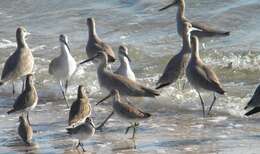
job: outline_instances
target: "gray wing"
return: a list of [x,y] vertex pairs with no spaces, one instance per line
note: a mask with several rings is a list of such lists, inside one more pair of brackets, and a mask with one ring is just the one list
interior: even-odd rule
[[116,89],[120,91],[120,94],[124,95],[135,96],[146,96],[153,97],[159,95],[159,92],[155,90],[145,87],[140,84],[129,79],[123,76],[111,73],[107,71],[105,73],[106,76],[102,78],[100,78],[101,82],[105,85],[108,90],[111,90]]
[[230,32],[221,30],[218,30],[204,23],[198,22],[189,22],[193,25],[192,26],[201,30],[203,31],[196,31],[192,32],[192,35],[195,35],[199,37],[202,36],[202,37],[205,36],[223,35],[226,36],[224,35],[229,35]]
[[28,125],[27,126],[23,124],[20,124],[18,128],[18,133],[23,140],[24,142],[29,143],[32,137],[33,132],[31,127]]
[[18,59],[16,58],[20,55],[19,54],[18,52],[14,52],[11,56],[9,56],[5,63],[4,68],[2,72],[1,80],[9,80],[8,78],[13,75],[18,63],[17,64]]
[[116,108],[117,112],[118,112],[122,115],[124,115],[128,117],[129,118],[136,119],[140,119],[150,117],[150,114],[146,113],[145,113],[139,109],[134,106],[130,105],[126,103],[117,102],[117,105],[113,106]]
[[157,83],[158,86],[159,84],[159,87],[165,85],[165,86],[170,84],[176,81],[180,76],[184,68],[183,69],[182,62],[182,56],[178,54],[174,56],[173,56],[169,62],[168,63],[165,69],[164,70],[163,74],[160,78]]
[[[79,99],[81,100],[77,100],[72,104],[69,114],[69,125],[73,125],[71,124],[76,123],[84,119],[91,114],[91,108],[89,104],[87,99]],[[82,102],[77,102],[80,101],[85,101],[84,103]]]
[[76,134],[80,131],[83,126],[84,128],[84,124],[82,124],[76,127],[70,128],[66,128],[67,132],[67,133],[71,135]]
[[208,67],[203,64],[202,65],[198,65],[196,68],[196,71],[193,73],[196,73],[196,79],[197,81],[200,85],[201,86],[205,89],[211,90],[217,92],[221,94],[224,94],[224,90],[220,87],[220,84],[218,79],[215,73]]
[[102,51],[106,52],[107,56],[108,54],[109,61],[115,61],[115,55],[113,49],[108,45],[102,41],[98,41],[95,45]]

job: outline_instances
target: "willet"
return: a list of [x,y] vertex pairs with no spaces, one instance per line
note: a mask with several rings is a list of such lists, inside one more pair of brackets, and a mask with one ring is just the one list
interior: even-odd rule
[[164,70],[163,74],[158,80],[156,89],[160,89],[161,88],[169,85],[175,82],[176,82],[176,80],[180,78],[184,75],[185,69],[188,63],[189,57],[191,52],[190,39],[190,34],[192,27],[192,26],[190,23],[186,22],[184,24],[183,35],[182,33],[183,45],[181,51],[176,55],[174,55],[168,63],[165,69]]
[[[60,88],[65,101],[67,104],[68,109],[69,107],[69,105],[66,97],[66,93],[69,81],[76,70],[77,66],[75,59],[72,56],[70,52],[70,49],[68,45],[68,37],[65,35],[61,34],[59,37],[59,39],[61,47],[61,54],[57,57],[53,59],[49,65],[49,74],[53,75],[59,83]],[[64,85],[65,82],[65,87]]]
[[22,140],[28,145],[32,144],[31,143],[32,138],[33,134],[33,130],[28,121],[22,116],[20,116],[19,119],[20,124],[19,125],[18,129],[18,133]]
[[215,73],[210,67],[206,66],[200,58],[199,53],[199,45],[198,38],[195,36],[193,36],[191,40],[192,50],[192,54],[188,65],[186,71],[186,75],[190,84],[194,87],[198,94],[200,98],[202,106],[203,111],[203,115],[205,116],[205,112],[204,103],[202,98],[200,94],[200,91],[204,90],[211,91],[213,92],[214,98],[208,111],[208,115],[209,114],[216,100],[215,92],[219,93],[220,94],[224,94],[225,92],[222,88],[220,84],[219,80],[216,74]]
[[244,115],[249,116],[256,113],[260,112],[260,102],[259,104],[260,96],[260,86],[259,84],[254,93],[254,94],[251,99],[247,104],[244,109],[253,108]]
[[77,149],[80,145],[83,151],[84,153],[85,151],[85,150],[82,143],[81,142],[81,141],[86,139],[94,135],[95,131],[95,126],[90,117],[86,118],[86,119],[84,123],[72,128],[66,128],[68,132],[68,134],[72,135],[73,136],[78,139],[78,143],[76,147]]
[[100,87],[101,87],[107,90],[108,91],[115,89],[119,90],[120,94],[123,96],[146,97],[152,97],[159,96],[159,92],[150,88],[148,88],[142,85],[123,76],[119,75],[109,72],[106,68],[108,63],[108,59],[107,55],[103,52],[99,52],[97,55],[80,63],[81,64],[97,59],[98,63],[97,74]]
[[86,48],[86,52],[89,58],[91,58],[95,56],[98,52],[105,52],[108,56],[108,61],[110,62],[114,62],[115,60],[115,55],[112,48],[107,44],[100,39],[96,32],[95,22],[94,18],[88,18],[87,20],[87,24],[88,28],[89,36]]
[[151,115],[151,114],[144,112],[134,106],[129,104],[128,102],[124,102],[120,99],[120,95],[118,90],[112,90],[110,94],[106,97],[97,103],[96,105],[100,104],[102,102],[112,96],[113,96],[113,102],[112,100],[113,106],[113,110],[118,116],[120,118],[125,121],[127,121],[131,123],[131,126],[127,127],[125,134],[126,133],[127,133],[130,128],[133,128],[133,133],[132,138],[135,138],[136,128],[139,124],[138,125],[138,121],[146,119],[150,117]]
[[[30,33],[23,27],[18,27],[16,33],[17,48],[13,54],[7,58],[7,59],[4,65],[4,70],[3,68],[0,84],[1,85],[8,81],[12,81],[13,87],[13,94],[15,93],[14,82],[16,80],[21,77],[23,77],[27,75],[32,73],[34,64],[34,59],[31,50],[28,46],[26,42],[26,38]],[[23,88],[24,86],[24,80],[23,82]]]
[[164,7],[159,10],[160,11],[164,10],[172,6],[178,6],[177,17],[176,15],[177,30],[179,35],[182,36],[183,29],[184,27],[184,23],[187,22],[191,23],[193,27],[197,29],[191,32],[191,35],[195,35],[199,37],[200,38],[204,37],[221,36],[227,36],[231,33],[227,31],[225,31],[217,30],[205,24],[204,24],[197,22],[193,22],[186,18],[185,15],[185,1],[183,0],[174,0],[173,3],[170,4]]
[[78,95],[76,101],[74,101],[71,107],[69,114],[69,118],[68,122],[69,126],[74,126],[85,121],[85,119],[91,115],[91,106],[89,102],[88,98],[86,94],[83,86],[81,84],[78,88]]
[[34,86],[33,79],[33,78],[32,74],[28,74],[26,78],[26,84],[25,89],[16,99],[12,109],[6,113],[10,114],[16,112],[27,112],[27,119],[30,125],[29,116],[29,111],[33,110],[36,106],[38,102],[38,97],[37,92]]
[[119,47],[118,56],[120,60],[120,64],[119,68],[113,73],[118,74],[124,76],[131,80],[136,81],[136,78],[134,73],[131,68],[130,64],[131,60],[129,56],[128,55],[128,51],[127,47],[126,47],[122,45]]

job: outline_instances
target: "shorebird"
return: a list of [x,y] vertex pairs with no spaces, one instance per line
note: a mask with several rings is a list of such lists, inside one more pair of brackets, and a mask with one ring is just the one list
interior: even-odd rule
[[107,90],[108,91],[115,89],[119,90],[120,94],[123,96],[145,97],[152,97],[159,96],[159,92],[150,88],[148,88],[142,85],[123,76],[119,75],[109,72],[106,68],[108,63],[108,59],[107,55],[103,52],[98,52],[97,55],[80,63],[80,65],[87,62],[97,59],[98,63],[97,72],[98,79],[100,87],[101,87]]
[[29,111],[33,110],[36,106],[38,102],[38,97],[37,92],[34,86],[33,79],[33,78],[32,74],[28,74],[30,75],[27,75],[26,80],[25,90],[17,97],[13,106],[13,109],[12,109],[6,113],[10,114],[16,112],[27,112],[27,119],[30,124],[29,117]]
[[[21,77],[23,77],[27,75],[32,73],[34,64],[34,59],[31,50],[28,46],[26,42],[26,38],[30,33],[23,27],[18,27],[16,31],[16,34],[17,48],[13,54],[7,58],[6,62],[5,62],[1,77],[0,86],[4,84],[5,82],[10,81],[12,82],[13,88],[13,96],[15,92],[14,81]],[[23,82],[23,86],[22,91],[24,87],[24,80]]]
[[119,68],[113,73],[118,74],[124,76],[131,80],[136,81],[136,78],[134,73],[131,68],[130,64],[131,60],[129,56],[128,55],[128,51],[127,47],[126,47],[122,45],[120,46],[119,47],[118,56],[120,60],[120,64]]
[[32,138],[33,134],[33,130],[28,121],[22,116],[20,116],[19,119],[20,124],[19,125],[18,129],[18,133],[22,140],[28,145],[32,144],[31,143]]
[[151,115],[151,114],[144,112],[134,106],[129,104],[128,102],[124,102],[120,99],[120,95],[118,90],[112,90],[110,94],[106,97],[98,102],[96,105],[100,104],[102,102],[112,96],[113,96],[112,104],[113,108],[113,110],[118,116],[118,117],[124,121],[127,121],[131,123],[131,125],[126,129],[125,133],[126,135],[130,128],[133,128],[133,133],[132,138],[135,138],[136,128],[139,124],[138,125],[138,121],[146,119],[150,117]]
[[85,121],[85,119],[91,115],[91,106],[89,102],[88,98],[86,94],[83,86],[81,84],[78,88],[78,95],[76,101],[74,101],[71,107],[69,114],[69,118],[68,122],[69,126],[74,126]]
[[214,98],[208,111],[208,115],[209,114],[216,100],[215,92],[216,92],[223,95],[225,92],[221,86],[218,78],[214,71],[209,67],[204,64],[199,55],[199,44],[198,39],[196,36],[192,36],[191,42],[192,48],[192,52],[190,60],[186,70],[186,75],[190,83],[194,88],[197,92],[200,98],[203,112],[203,116],[205,116],[205,109],[203,100],[200,94],[201,90],[211,91],[213,92]]
[[251,99],[247,104],[244,109],[253,108],[244,115],[249,116],[256,113],[260,112],[260,102],[259,104],[260,96],[260,86],[259,84],[254,93],[254,94]]
[[86,118],[86,119],[84,123],[72,128],[65,128],[67,129],[67,133],[73,136],[78,139],[78,143],[76,147],[77,149],[80,146],[82,149],[84,153],[85,151],[85,150],[82,143],[81,142],[81,141],[86,139],[94,135],[95,131],[95,126],[90,117]]
[[163,74],[158,80],[156,89],[159,89],[169,85],[175,82],[176,82],[177,79],[181,78],[184,74],[185,70],[189,60],[190,52],[191,54],[190,37],[190,33],[192,29],[192,25],[190,23],[186,22],[184,24],[183,34],[182,32],[183,45],[181,50],[178,54],[174,55],[168,63],[165,69],[164,70]]
[[184,23],[187,22],[191,23],[193,27],[197,29],[191,32],[191,35],[195,35],[199,37],[200,38],[204,37],[221,36],[227,36],[231,33],[227,31],[217,30],[205,24],[204,24],[197,22],[193,22],[186,18],[185,15],[185,1],[183,0],[174,0],[173,3],[170,4],[160,9],[159,11],[162,11],[172,6],[178,6],[177,17],[176,15],[177,30],[179,35],[182,36],[183,29],[184,27]]
[[91,58],[95,56],[98,52],[105,52],[108,56],[108,61],[110,62],[114,62],[115,60],[115,55],[113,49],[106,43],[102,41],[99,37],[96,32],[95,22],[94,18],[88,18],[87,20],[87,24],[88,28],[89,36],[86,48],[86,52],[88,57]]
[[[69,108],[69,105],[66,97],[66,93],[68,86],[69,81],[73,75],[76,70],[77,66],[75,59],[72,56],[70,52],[72,52],[71,51],[68,44],[68,37],[65,35],[61,34],[59,37],[61,52],[61,54],[57,57],[53,59],[49,65],[49,74],[53,75],[54,77],[58,82],[63,96],[68,108]],[[64,85],[65,82],[65,87]]]

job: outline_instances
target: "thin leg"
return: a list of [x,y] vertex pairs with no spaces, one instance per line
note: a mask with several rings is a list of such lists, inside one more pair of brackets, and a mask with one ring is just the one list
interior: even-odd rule
[[178,82],[178,89],[181,89],[181,83],[180,79],[176,82]]
[[126,128],[125,134],[127,134],[129,130],[129,129],[133,127],[133,124],[130,125],[130,126]]
[[138,123],[134,123],[133,130],[132,140],[133,139],[135,139],[136,128],[139,124]]
[[114,113],[114,111],[112,111],[106,119],[95,129],[98,130],[102,130],[102,129],[104,125],[111,117]]
[[182,90],[184,90],[186,85],[186,80],[184,78],[184,84],[183,82]]
[[84,153],[85,152],[87,151],[84,149],[84,146],[81,142],[80,145],[82,149]]
[[15,93],[15,86],[13,81],[12,80],[12,84],[13,90],[12,92],[14,97]]
[[79,147],[81,143],[80,144],[80,140],[79,140],[77,145],[76,148],[77,150],[78,148]]
[[62,81],[59,81],[60,88],[62,92],[62,94],[66,103],[68,108],[69,108],[69,104],[68,103],[64,90],[63,91]]
[[197,91],[198,95],[199,95],[202,107],[203,113],[203,117],[205,117],[205,106],[202,98],[199,91]]
[[213,100],[207,114],[209,115],[212,108],[216,100],[216,96],[214,91],[213,93]]
[[68,83],[69,85],[69,80],[66,80],[65,83],[65,95],[67,93]]
[[31,124],[29,118],[29,111],[27,111],[27,120],[29,125],[31,126]]

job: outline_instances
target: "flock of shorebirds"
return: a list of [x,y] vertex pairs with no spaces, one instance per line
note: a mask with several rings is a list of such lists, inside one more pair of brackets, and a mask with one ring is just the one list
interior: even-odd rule
[[[130,128],[134,128],[132,138],[135,137],[136,128],[139,124],[138,121],[149,118],[152,114],[144,112],[136,107],[130,102],[129,97],[155,97],[160,95],[158,91],[147,87],[136,81],[136,77],[130,66],[131,60],[128,54],[128,50],[126,46],[119,46],[118,55],[121,64],[118,69],[114,72],[107,68],[109,63],[115,62],[116,58],[111,46],[101,40],[96,33],[95,19],[91,18],[87,18],[87,23],[89,34],[89,38],[86,48],[86,52],[89,59],[77,64],[71,53],[68,43],[68,37],[62,34],[59,37],[61,52],[59,56],[53,59],[49,65],[49,74],[53,76],[57,81],[69,109],[69,104],[66,97],[66,94],[70,79],[75,73],[78,66],[91,61],[97,66],[97,75],[100,87],[111,93],[95,105],[97,105],[112,96],[112,102],[113,110],[105,120],[96,128],[91,117],[91,107],[84,86],[79,84],[77,98],[73,103],[70,108],[68,123],[67,132],[79,140],[77,144],[76,148],[81,147],[84,152],[85,150],[81,141],[89,137],[94,135],[96,129],[101,129],[110,117],[115,113],[122,119],[132,124],[127,128],[125,134]],[[215,92],[222,95],[225,93],[215,72],[203,62],[199,55],[199,38],[219,36],[228,36],[229,32],[217,30],[205,25],[188,20],[185,16],[185,4],[184,0],[175,0],[171,4],[159,10],[160,11],[164,10],[172,6],[177,6],[178,8],[176,19],[178,33],[181,37],[183,41],[183,45],[181,51],[170,59],[157,83],[156,90],[170,85],[175,82],[185,74],[191,86],[195,89],[199,96],[204,117],[209,114],[216,100]],[[16,50],[6,61],[3,69],[0,83],[1,85],[9,81],[13,83],[13,95],[15,92],[14,81],[22,77],[26,77],[26,81],[23,80],[22,93],[17,97],[11,110],[7,112],[9,114],[17,112],[22,114],[19,118],[20,124],[18,128],[18,133],[25,143],[30,145],[31,143],[33,132],[29,118],[29,111],[33,110],[36,106],[38,101],[37,91],[34,85],[32,71],[33,73],[34,59],[32,53],[26,42],[26,37],[29,34],[24,27],[19,27],[16,32],[17,46]],[[245,114],[251,115],[260,111],[260,105],[257,100],[260,100],[260,85],[245,109],[249,107],[254,108]],[[214,98],[207,112],[205,112],[205,107],[203,99],[201,96],[201,91],[212,91]]]

